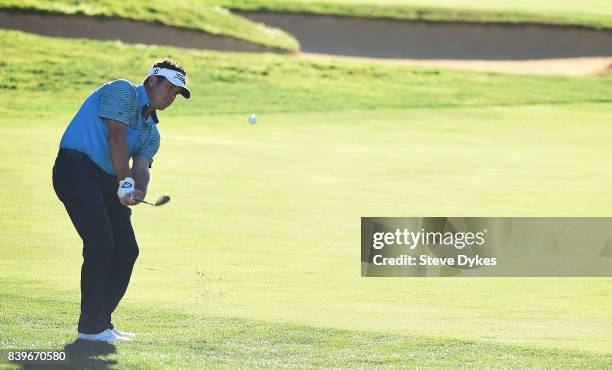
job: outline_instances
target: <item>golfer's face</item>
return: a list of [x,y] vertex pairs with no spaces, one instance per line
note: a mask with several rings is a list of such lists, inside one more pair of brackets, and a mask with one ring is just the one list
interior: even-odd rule
[[165,79],[160,83],[154,86],[154,95],[153,99],[156,109],[163,110],[169,106],[173,103],[177,95],[180,94],[181,90],[180,88],[174,85]]

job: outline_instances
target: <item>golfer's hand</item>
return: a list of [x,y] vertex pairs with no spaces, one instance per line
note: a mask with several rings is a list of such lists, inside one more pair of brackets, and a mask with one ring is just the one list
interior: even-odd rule
[[125,206],[131,206],[139,204],[142,199],[144,199],[145,195],[141,190],[136,189],[132,192],[128,194],[127,194],[122,198],[120,200],[121,204]]

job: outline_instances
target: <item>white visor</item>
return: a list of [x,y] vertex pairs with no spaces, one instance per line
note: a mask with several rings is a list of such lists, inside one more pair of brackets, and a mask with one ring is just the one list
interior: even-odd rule
[[191,95],[190,90],[187,88],[186,83],[185,75],[180,72],[171,69],[156,67],[150,69],[147,77],[154,75],[158,76],[162,76],[166,78],[170,82],[174,85],[181,88],[181,94],[184,98],[189,99]]

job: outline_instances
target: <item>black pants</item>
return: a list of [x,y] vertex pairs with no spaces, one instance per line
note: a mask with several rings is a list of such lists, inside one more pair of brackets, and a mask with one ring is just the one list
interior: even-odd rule
[[82,153],[61,149],[53,168],[53,186],[57,196],[62,201],[75,228],[83,241],[83,262],[81,272],[81,312],[78,325],[78,332],[90,334],[97,333],[113,327],[111,320],[111,315],[124,295],[128,286],[134,264],[139,252],[131,222],[131,210],[120,203],[116,193],[118,184],[115,176],[109,175]]

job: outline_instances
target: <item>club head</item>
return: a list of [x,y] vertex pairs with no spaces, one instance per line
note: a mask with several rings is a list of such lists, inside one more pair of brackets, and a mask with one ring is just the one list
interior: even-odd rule
[[154,204],[154,206],[160,206],[169,202],[170,200],[170,196],[166,194],[164,194],[158,198]]

